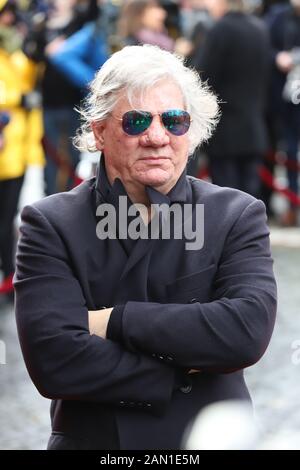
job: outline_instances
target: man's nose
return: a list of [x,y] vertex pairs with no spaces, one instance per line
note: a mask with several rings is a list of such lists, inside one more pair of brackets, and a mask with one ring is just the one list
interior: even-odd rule
[[159,115],[155,115],[152,120],[151,124],[147,130],[145,137],[144,143],[149,146],[160,146],[168,144],[170,139],[168,134],[163,124]]

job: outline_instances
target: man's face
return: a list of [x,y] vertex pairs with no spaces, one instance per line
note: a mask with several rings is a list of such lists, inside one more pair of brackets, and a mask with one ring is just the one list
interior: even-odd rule
[[[105,164],[109,180],[112,183],[116,177],[119,177],[127,189],[130,186],[137,189],[143,186],[151,186],[163,193],[167,193],[175,184],[187,164],[189,142],[187,133],[181,136],[175,136],[164,128],[159,115],[154,116],[150,126],[141,134],[133,136],[127,135],[122,128],[122,122],[115,118],[121,119],[125,112],[133,110],[124,94],[118,102],[111,115],[105,120],[94,124],[93,128],[98,149],[103,151],[105,155]],[[161,81],[145,94],[142,103],[138,101],[134,104],[135,108],[145,111],[149,111],[154,114],[173,109],[184,109],[184,104],[181,92],[177,85],[170,81]]]

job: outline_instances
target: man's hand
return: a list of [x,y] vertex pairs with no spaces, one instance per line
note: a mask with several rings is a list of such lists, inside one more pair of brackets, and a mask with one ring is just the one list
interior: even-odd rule
[[[94,334],[106,340],[107,327],[113,307],[94,311],[88,311],[89,321],[89,325],[90,335]],[[187,374],[199,373],[203,372],[201,370],[191,369]]]
[[90,335],[94,334],[103,338],[104,339],[106,339],[107,327],[111,312],[112,312],[113,308],[105,308],[107,309],[103,309],[94,311],[88,311],[89,319],[89,325]]

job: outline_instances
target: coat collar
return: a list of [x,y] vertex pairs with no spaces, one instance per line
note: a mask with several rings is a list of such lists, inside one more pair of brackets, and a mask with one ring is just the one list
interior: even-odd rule
[[[128,206],[132,204],[120,179],[116,178],[112,185],[110,184],[106,173],[103,155],[102,154],[97,170],[95,186],[96,194],[96,204],[97,206],[105,202],[113,204],[118,214],[119,208],[119,196],[127,196],[127,202]],[[128,256],[124,269],[120,278],[120,289],[123,284],[130,274],[135,266],[140,262],[149,264],[151,253],[156,239],[142,239],[136,240],[125,239],[127,240],[119,240]],[[186,176],[186,170],[184,170],[177,182],[167,195],[163,194],[151,187],[145,187],[150,200],[151,204],[162,204],[164,203],[169,205],[174,202],[186,202],[190,197],[190,190],[188,186],[188,180]]]
[[[109,182],[106,172],[103,154],[97,167],[96,182],[96,190],[102,197],[105,201],[113,203],[114,205],[118,203],[119,196],[128,196],[122,181],[118,178],[115,179],[112,185]],[[166,196],[152,187],[146,185],[146,191],[150,200],[151,204],[169,204],[176,202],[186,202],[187,198],[187,187],[186,168],[180,176],[176,183]],[[131,202],[129,199],[129,205]]]

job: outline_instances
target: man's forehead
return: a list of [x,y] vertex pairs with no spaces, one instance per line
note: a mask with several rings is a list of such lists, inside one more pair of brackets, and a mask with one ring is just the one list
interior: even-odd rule
[[[136,90],[135,92],[130,94],[130,99],[128,96],[127,90],[123,90],[119,95],[119,98],[116,104],[115,108],[124,111],[124,112],[130,109],[142,109],[151,111],[154,107],[153,111],[159,112],[164,110],[178,107],[179,105],[183,106],[183,98],[182,93],[178,85],[171,81],[165,81],[145,89]],[[169,87],[167,93],[166,91],[165,86]],[[155,109],[160,105],[162,109]]]

